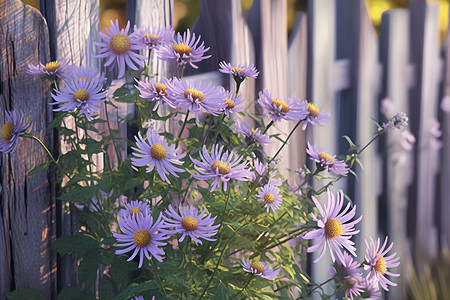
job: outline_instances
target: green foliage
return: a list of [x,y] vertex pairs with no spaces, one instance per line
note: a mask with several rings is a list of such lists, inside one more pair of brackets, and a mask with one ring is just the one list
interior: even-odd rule
[[14,291],[5,295],[8,300],[25,300],[23,299],[32,300],[45,300],[44,296],[39,292],[33,289],[29,288],[19,288]]

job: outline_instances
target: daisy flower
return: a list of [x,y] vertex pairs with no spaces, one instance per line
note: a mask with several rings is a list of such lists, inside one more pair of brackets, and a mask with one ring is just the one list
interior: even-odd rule
[[119,255],[132,251],[134,252],[127,261],[131,261],[139,253],[139,269],[143,264],[144,254],[147,259],[151,259],[150,255],[154,256],[158,261],[162,262],[161,254],[162,256],[166,253],[158,247],[160,246],[164,246],[168,243],[162,242],[170,237],[160,230],[163,224],[161,214],[156,222],[153,222],[153,219],[151,215],[137,214],[136,217],[118,218],[118,223],[123,232],[124,233],[113,233],[113,236],[118,240],[117,247],[127,247],[124,249],[116,250],[115,253]]
[[152,111],[156,111],[158,107],[163,105],[165,103],[169,105],[170,107],[175,108],[171,101],[167,98],[167,87],[169,84],[169,80],[165,78],[161,78],[158,82],[156,78],[150,79],[147,77],[142,81],[135,79],[138,84],[134,86],[140,91],[140,97],[156,103]]
[[307,116],[302,126],[302,130],[306,130],[308,123],[321,126],[324,123],[330,121],[332,117],[330,113],[324,111],[320,111],[318,107],[312,103],[304,100],[303,104],[307,106]]
[[91,81],[80,80],[72,78],[71,80],[65,82],[65,87],[59,91],[55,89],[55,94],[52,94],[52,97],[56,102],[49,104],[54,105],[63,104],[58,108],[54,108],[53,111],[73,111],[79,107],[79,115],[84,114],[89,121],[93,119],[91,115],[101,110],[97,106],[106,100],[106,91],[101,92],[102,88],[102,84],[100,84],[99,79],[89,80]]
[[384,242],[382,245],[379,237],[376,244],[372,237],[370,240],[370,246],[367,240],[365,240],[366,246],[366,254],[365,259],[367,264],[364,265],[364,269],[370,271],[366,279],[376,279],[377,281],[384,290],[388,291],[388,285],[397,286],[397,284],[392,282],[386,278],[386,274],[397,278],[401,274],[392,273],[387,269],[396,267],[400,264],[399,257],[394,257],[397,255],[396,251],[393,255],[386,256],[388,252],[393,248],[393,242],[387,247],[388,236],[386,237]]
[[263,278],[270,280],[274,280],[277,276],[278,271],[269,268],[269,266],[267,263],[258,261],[254,261],[250,262],[249,258],[245,259],[246,258],[242,258],[242,266],[244,271],[247,272],[252,273]]
[[244,100],[241,95],[237,96],[234,94],[228,91],[223,88],[221,88],[222,96],[222,100],[226,103],[226,107],[224,108],[224,112],[228,119],[229,117],[230,119],[230,114],[235,112],[239,112],[243,110],[246,106],[240,106],[244,101]]
[[201,37],[200,35],[196,41],[196,37],[195,33],[191,33],[188,28],[187,31],[183,33],[183,37],[179,32],[177,35],[176,39],[174,39],[172,44],[167,45],[163,45],[159,48],[158,53],[159,59],[166,61],[177,61],[178,65],[185,65],[189,63],[193,68],[198,68],[194,63],[198,62],[211,57],[211,55],[205,56],[204,55],[210,48],[204,48],[204,42],[200,42]]
[[120,216],[124,218],[129,217],[134,217],[138,214],[142,214],[147,215],[152,213],[152,212],[149,205],[146,201],[134,200],[133,202],[133,200],[129,203],[124,204],[125,208],[120,210],[118,214]]
[[70,74],[72,66],[71,64],[70,66],[68,61],[62,64],[56,61],[52,61],[45,65],[41,63],[37,64],[39,65],[28,64],[27,74],[33,75],[37,76],[44,75],[50,76],[55,75],[60,78],[63,79],[70,75]]
[[318,200],[313,196],[311,197],[321,215],[321,219],[319,219],[313,215],[313,219],[316,221],[319,228],[306,233],[304,238],[308,240],[315,239],[319,239],[319,242],[315,245],[308,248],[307,252],[314,252],[320,249],[320,256],[313,262],[316,263],[321,260],[324,255],[328,245],[333,263],[335,260],[335,254],[341,259],[343,255],[340,248],[343,247],[347,249],[353,256],[356,256],[354,244],[355,243],[350,240],[353,235],[359,233],[359,230],[355,230],[354,226],[361,221],[362,217],[361,215],[356,221],[348,222],[355,216],[356,206],[355,206],[349,211],[350,207],[350,203],[348,203],[345,209],[341,211],[344,201],[344,196],[342,190],[338,191],[337,202],[334,195],[328,188],[328,203],[325,211]]
[[226,102],[222,100],[222,96],[219,90],[209,82],[195,82],[191,80],[187,81],[174,78],[171,83],[167,87],[167,93],[169,98],[176,107],[185,107],[190,111],[194,113],[198,122],[199,122],[198,113],[201,111],[209,113],[215,116],[219,115],[222,110],[227,106]]
[[265,202],[265,206],[267,209],[268,213],[270,208],[275,213],[277,209],[281,208],[282,200],[279,189],[272,185],[268,184],[260,188],[256,196],[257,196],[258,201],[263,201]]
[[216,239],[210,238],[215,235],[220,224],[216,225],[212,225],[216,218],[217,217],[211,218],[210,214],[206,216],[206,212],[204,210],[199,214],[198,208],[192,207],[184,207],[183,209],[180,203],[179,208],[179,213],[176,212],[170,204],[168,208],[165,212],[169,217],[163,216],[165,223],[164,228],[174,228],[173,230],[165,229],[163,230],[169,234],[181,233],[182,235],[179,240],[181,243],[188,235],[197,244],[202,244],[201,238],[208,241],[215,241]]
[[142,67],[146,58],[133,51],[141,49],[136,33],[128,34],[130,24],[129,20],[125,29],[120,29],[119,25],[117,18],[115,24],[111,19],[111,27],[105,27],[106,34],[99,32],[103,42],[94,42],[94,44],[100,47],[99,51],[100,53],[93,57],[100,58],[108,58],[104,66],[108,66],[112,64],[111,69],[118,63],[119,72],[118,76],[119,78],[123,76],[125,71],[125,65],[134,70],[138,70],[138,67]]
[[184,172],[184,170],[174,166],[174,164],[179,165],[184,164],[180,160],[186,155],[185,153],[178,155],[175,154],[180,150],[173,145],[169,147],[167,141],[156,132],[150,128],[147,132],[147,139],[143,138],[139,131],[136,141],[137,148],[133,147],[131,148],[134,150],[133,155],[137,157],[130,158],[133,165],[138,167],[147,166],[146,172],[149,173],[156,167],[158,173],[162,180],[170,184],[170,182],[166,175],[171,174],[176,177],[180,177],[177,173]]
[[19,137],[23,135],[30,125],[24,121],[24,116],[23,112],[18,112],[13,110],[9,112],[5,110],[5,122],[1,128],[0,143],[0,152],[5,153],[11,153],[16,151],[18,145]]
[[189,156],[195,165],[195,169],[201,174],[192,174],[193,177],[200,180],[205,180],[214,179],[210,191],[213,192],[218,186],[221,180],[223,184],[223,190],[227,191],[227,182],[231,179],[242,181],[248,181],[250,174],[249,170],[246,169],[248,162],[240,162],[244,159],[232,151],[230,154],[228,151],[223,152],[223,145],[219,149],[219,145],[213,145],[211,151],[210,155],[205,145],[203,147],[203,151],[199,153],[201,160],[201,162]]
[[261,133],[261,130],[258,128],[255,129],[250,127],[250,125],[245,123],[239,123],[236,128],[238,132],[242,133],[243,134],[248,138],[262,145],[264,144],[268,144],[272,143],[269,137]]
[[319,152],[316,147],[308,142],[308,147],[306,150],[309,155],[311,160],[315,161],[317,165],[329,172],[331,172],[337,175],[345,175],[349,172],[349,168],[345,162],[341,160],[337,160],[335,155],[331,155],[323,151],[323,149]]
[[141,49],[150,49],[148,50],[157,49],[163,45],[168,45],[172,40],[174,36],[174,30],[171,26],[165,27],[167,28],[161,27],[152,27],[138,28],[135,24],[134,30],[136,37],[137,43]]
[[300,102],[297,98],[293,97],[289,97],[284,100],[273,98],[270,92],[266,90],[264,92],[260,92],[258,102],[268,113],[260,117],[262,117],[269,114],[274,122],[279,121],[283,119],[288,120],[295,121],[299,121],[306,118],[308,112],[306,104]]
[[218,64],[220,68],[219,71],[223,73],[232,75],[234,78],[236,82],[242,81],[247,77],[251,78],[256,79],[259,73],[255,67],[254,64],[247,65],[243,65],[239,64],[237,66],[233,66],[229,63],[227,63],[224,61]]

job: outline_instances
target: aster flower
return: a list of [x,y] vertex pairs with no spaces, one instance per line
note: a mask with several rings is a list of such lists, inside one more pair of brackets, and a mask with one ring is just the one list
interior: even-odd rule
[[171,26],[165,27],[150,27],[138,28],[135,24],[134,28],[134,32],[136,36],[137,43],[141,49],[147,49],[151,50],[153,49],[157,49],[163,45],[168,45],[171,40],[173,39],[174,35],[174,31]]
[[171,174],[176,177],[180,177],[177,173],[184,172],[184,170],[174,166],[174,164],[179,165],[184,163],[180,161],[186,154],[175,155],[180,148],[175,148],[175,145],[168,146],[167,140],[151,129],[148,129],[147,134],[147,139],[143,138],[139,131],[136,141],[137,148],[133,147],[131,148],[134,150],[133,155],[137,157],[130,158],[133,165],[138,167],[147,166],[146,172],[149,173],[156,167],[158,173],[162,180],[168,182],[170,185],[170,182],[166,175]]
[[118,76],[119,78],[123,76],[125,71],[125,65],[134,70],[138,70],[138,67],[142,66],[146,58],[133,51],[141,49],[137,35],[135,33],[128,35],[130,24],[129,20],[125,29],[120,29],[119,26],[118,20],[114,23],[111,19],[111,27],[105,27],[107,34],[99,32],[103,42],[94,42],[94,44],[100,47],[99,51],[100,53],[93,57],[100,58],[108,58],[104,66],[108,66],[112,64],[111,69],[118,63],[119,72]]
[[349,172],[349,168],[345,162],[341,160],[337,160],[335,155],[331,155],[323,151],[324,149],[318,152],[317,148],[308,142],[308,147],[306,150],[312,160],[316,162],[317,166],[322,168],[337,175],[345,175]]
[[146,201],[135,200],[133,200],[129,203],[124,204],[125,208],[120,210],[118,214],[120,216],[124,218],[129,217],[134,217],[138,214],[142,214],[147,215],[152,213],[152,212],[149,205]]
[[267,114],[260,116],[270,115],[273,121],[279,121],[283,119],[288,120],[295,121],[299,121],[306,118],[308,112],[306,104],[300,102],[297,98],[293,97],[289,97],[284,100],[273,98],[271,94],[267,89],[263,92],[259,93],[258,103],[267,111]]
[[82,66],[78,67],[74,66],[71,73],[68,77],[71,79],[75,79],[79,81],[82,80],[87,81],[91,81],[95,80],[97,81],[99,85],[103,85],[104,80],[105,78],[103,73],[99,73],[97,69],[93,69],[86,67]]
[[275,213],[277,209],[281,208],[282,200],[279,189],[273,185],[267,184],[259,189],[257,195],[257,200],[259,201],[263,201],[265,202],[265,206],[267,209],[268,213],[270,208]]
[[102,84],[98,81],[101,79],[95,79],[88,81],[75,79],[73,78],[70,80],[65,82],[65,87],[60,90],[62,91],[55,90],[55,94],[52,94],[52,97],[56,102],[49,104],[54,105],[63,104],[58,108],[54,108],[53,111],[73,111],[78,108],[79,110],[79,114],[84,114],[89,121],[93,119],[91,115],[101,110],[97,106],[106,100],[106,91],[101,92],[102,88]]
[[156,78],[149,79],[147,77],[142,81],[135,79],[138,84],[134,86],[140,91],[140,97],[156,103],[153,109],[154,112],[157,108],[165,103],[169,105],[170,107],[175,108],[171,101],[167,98],[167,87],[169,84],[169,80],[165,78],[161,78],[158,82]]
[[41,63],[40,63],[36,66],[30,63],[28,65],[27,74],[38,76],[43,75],[51,76],[55,75],[60,78],[63,79],[70,75],[72,65],[69,65],[69,61],[68,61],[64,63],[60,63],[56,61],[52,61],[45,65]]
[[302,102],[307,106],[307,116],[302,126],[302,130],[306,130],[308,123],[315,125],[321,126],[324,123],[330,121],[332,117],[330,113],[324,111],[320,111],[318,107],[312,103],[307,101]]
[[167,93],[169,98],[176,107],[185,107],[190,111],[194,113],[198,122],[199,122],[198,113],[201,111],[209,113],[215,116],[219,115],[222,110],[227,106],[226,102],[222,100],[222,96],[219,90],[210,83],[212,82],[195,82],[191,80],[187,81],[174,78],[171,84],[167,85]]
[[193,63],[199,62],[212,56],[210,55],[204,57],[205,53],[211,48],[204,48],[204,41],[199,45],[201,38],[199,35],[197,39],[195,33],[191,33],[189,29],[183,33],[183,37],[179,32],[171,45],[163,45],[159,48],[158,53],[159,59],[166,61],[177,61],[178,65],[185,65],[189,63],[193,68],[199,68]]
[[261,133],[261,130],[258,128],[255,129],[250,127],[250,125],[245,123],[239,123],[237,126],[237,131],[243,134],[250,139],[262,145],[264,144],[268,144],[272,143],[269,137]]
[[357,297],[363,291],[362,286],[360,282],[361,278],[361,274],[357,272],[360,266],[358,262],[354,261],[352,256],[350,256],[347,252],[343,252],[343,256],[338,259],[330,269],[330,273],[335,279],[335,281],[343,283],[346,288],[345,295],[350,298]]
[[364,265],[364,269],[370,271],[366,279],[371,279],[375,278],[384,290],[388,291],[388,285],[397,286],[397,284],[392,282],[384,276],[389,275],[397,278],[401,274],[392,273],[387,269],[396,267],[400,264],[399,257],[394,257],[397,255],[396,251],[393,255],[386,256],[388,252],[393,248],[393,242],[386,248],[388,239],[386,236],[384,243],[382,245],[379,237],[376,244],[372,237],[370,240],[370,246],[367,240],[365,240],[366,246],[366,254],[365,259],[367,264]]
[[24,135],[30,124],[24,121],[24,113],[13,110],[9,112],[5,110],[5,122],[1,128],[0,143],[0,152],[5,153],[11,153],[16,151],[18,145],[19,137]]
[[258,261],[254,261],[250,262],[249,258],[245,259],[246,258],[242,258],[242,266],[244,271],[247,272],[252,273],[263,278],[270,280],[274,280],[277,276],[278,271],[269,268],[269,266],[267,263]]
[[182,234],[178,242],[182,242],[187,235],[197,244],[202,244],[201,239],[212,241],[217,240],[210,237],[214,236],[217,232],[217,228],[221,225],[212,225],[216,218],[217,217],[211,218],[210,214],[206,216],[206,212],[204,210],[199,214],[198,208],[192,207],[184,207],[183,209],[180,203],[179,208],[179,213],[176,212],[170,204],[167,210],[165,212],[169,217],[163,216],[165,223],[164,227],[169,228],[174,228],[173,230],[165,229],[163,230],[169,234],[181,233]]
[[230,64],[224,61],[219,64],[220,69],[218,70],[223,73],[232,75],[234,78],[236,82],[241,82],[247,77],[256,79],[259,73],[255,67],[254,64],[247,65],[243,65],[239,64],[235,67]]
[[380,289],[379,291],[377,280],[374,278],[370,280],[364,278],[360,280],[362,291],[360,295],[363,299],[380,299],[382,296]]
[[305,234],[305,239],[319,239],[318,243],[308,248],[307,252],[314,252],[320,249],[319,257],[313,262],[316,263],[321,260],[324,255],[328,245],[333,263],[335,260],[335,254],[341,259],[343,255],[340,248],[343,247],[347,249],[353,256],[356,256],[354,242],[350,240],[352,236],[357,234],[360,230],[355,230],[354,226],[361,221],[362,217],[361,215],[356,221],[348,222],[355,216],[356,206],[355,206],[349,211],[350,207],[350,203],[348,203],[345,209],[341,211],[344,201],[344,196],[341,189],[337,195],[337,202],[334,195],[328,188],[327,195],[329,200],[325,211],[318,200],[313,196],[311,198],[318,209],[322,219],[318,219],[314,214],[312,218],[316,221],[319,228],[311,231]]
[[406,114],[402,112],[398,112],[397,114],[388,121],[388,123],[383,123],[383,125],[377,130],[380,134],[385,132],[386,131],[392,131],[394,128],[401,129],[407,126],[409,120]]
[[224,192],[227,190],[227,182],[231,179],[242,181],[248,181],[250,173],[246,168],[249,162],[240,162],[244,159],[232,151],[230,154],[228,151],[223,152],[223,145],[219,149],[219,145],[212,145],[211,154],[209,154],[205,144],[203,150],[199,155],[200,155],[202,162],[195,159],[190,156],[191,160],[195,165],[195,169],[201,174],[192,174],[193,177],[200,180],[205,180],[214,179],[210,191],[213,192],[222,180]]
[[230,119],[230,113],[238,112],[242,111],[245,107],[246,106],[238,106],[241,105],[244,101],[244,100],[241,95],[237,96],[234,94],[228,91],[223,88],[221,88],[222,96],[222,100],[226,103],[226,107],[224,108],[224,112],[228,119],[229,117]]
[[158,247],[160,246],[164,246],[168,243],[162,242],[170,237],[160,230],[163,224],[162,217],[161,214],[157,221],[153,223],[153,219],[151,215],[139,214],[134,217],[118,218],[119,225],[123,232],[124,233],[113,233],[113,236],[118,240],[117,247],[127,247],[124,249],[116,250],[115,253],[119,255],[132,251],[134,252],[128,260],[129,262],[139,253],[140,257],[139,262],[139,269],[143,264],[144,254],[147,259],[151,259],[150,255],[154,257],[159,261],[162,262],[162,257],[160,256],[166,253]]

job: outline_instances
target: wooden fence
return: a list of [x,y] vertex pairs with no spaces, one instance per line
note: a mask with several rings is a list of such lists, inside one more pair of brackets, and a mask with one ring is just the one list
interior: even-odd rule
[[[366,144],[377,131],[372,119],[379,120],[381,99],[391,98],[396,111],[405,111],[410,116],[410,129],[417,141],[410,152],[400,149],[397,141],[402,139],[402,132],[391,132],[385,139],[366,150],[361,157],[365,170],[357,169],[358,181],[349,176],[337,184],[353,199],[363,217],[360,236],[356,241],[362,256],[365,237],[389,234],[402,258],[401,273],[410,253],[419,270],[442,247],[450,244],[450,155],[449,113],[439,109],[440,99],[450,95],[450,38],[441,47],[438,32],[438,5],[413,0],[410,8],[384,12],[379,36],[375,31],[369,18],[364,0],[309,0],[307,13],[299,13],[291,37],[287,37],[286,0],[256,0],[244,18],[240,0],[202,1],[202,12],[193,30],[201,35],[211,50],[212,58],[201,65],[201,72],[214,71],[207,76],[226,86],[233,86],[233,82],[217,72],[218,62],[225,60],[234,63],[254,63],[261,72],[258,80],[245,82],[241,91],[250,104],[264,87],[281,97],[295,93],[301,99],[306,98],[333,115],[334,119],[323,127],[307,128],[307,139],[333,153],[345,154],[347,146],[341,135],[348,134],[359,147]],[[33,125],[33,132],[43,139],[53,152],[59,151],[54,134],[45,127],[52,119],[48,84],[26,74],[27,63],[70,60],[74,64],[100,68],[100,61],[93,57],[93,41],[98,40],[99,22],[99,0],[64,1],[60,0],[40,1],[41,13],[17,0],[0,0],[0,124],[4,123],[4,110],[17,109],[24,110]],[[56,257],[51,245],[58,236],[73,234],[77,227],[63,202],[56,202],[52,174],[45,170],[31,176],[25,174],[45,158],[43,151],[31,141],[21,141],[17,153],[0,156],[0,299],[5,299],[4,294],[18,287],[35,288],[49,299],[54,299],[61,288],[77,284],[75,274],[76,260]],[[127,17],[138,26],[173,25],[174,0],[128,0]],[[305,164],[305,134],[299,130],[282,153],[283,161],[281,167],[297,168]],[[442,127],[442,149],[432,148],[430,140],[433,120],[440,120]],[[309,268],[318,280],[325,280],[328,261],[324,261]],[[404,274],[397,281],[400,287],[392,290],[392,299],[400,299],[409,275]],[[173,72],[168,65],[155,59],[150,64],[160,75]],[[134,106],[123,104],[115,114],[126,115],[133,112]],[[289,132],[293,125],[286,122],[273,131]],[[271,154],[277,149],[275,145],[266,149]]]

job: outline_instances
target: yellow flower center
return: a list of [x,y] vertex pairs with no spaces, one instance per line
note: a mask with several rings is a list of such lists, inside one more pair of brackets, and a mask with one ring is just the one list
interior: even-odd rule
[[185,89],[184,96],[186,99],[190,99],[188,97],[190,94],[192,98],[194,101],[199,101],[199,102],[203,101],[204,97],[204,94],[200,91],[196,89],[190,89],[190,88],[186,90]]
[[219,170],[219,174],[226,175],[230,173],[231,171],[231,167],[228,166],[226,162],[220,161],[216,161],[211,164],[211,168],[215,173],[217,169]]
[[244,70],[241,68],[232,68],[233,73],[237,75],[239,73],[237,72],[241,72]]
[[109,42],[109,46],[112,52],[118,55],[121,55],[126,53],[130,50],[131,46],[131,42],[129,37],[125,34],[114,34],[116,35],[112,36]]
[[144,229],[143,229],[136,231],[134,234],[134,241],[135,245],[141,248],[146,247],[151,241],[151,234],[148,230]]
[[60,64],[58,62],[54,61],[53,62],[49,62],[46,66],[43,67],[43,70],[51,73],[55,72],[59,67],[60,69]]
[[179,56],[187,55],[191,53],[192,51],[192,49],[188,46],[182,43],[178,44],[174,44],[173,47],[174,51],[179,54],[181,55]]
[[133,216],[134,216],[138,213],[142,213],[142,210],[138,207],[133,207],[130,212],[130,215]]
[[151,35],[147,33],[145,35],[144,33],[144,38],[147,40],[152,39],[154,40],[158,38],[158,36],[154,34],[155,35]]
[[89,100],[90,95],[89,92],[84,89],[79,89],[81,90],[77,90],[73,95],[73,100],[76,101],[87,102],[85,101]]
[[377,272],[382,274],[383,275],[384,275],[386,270],[387,270],[385,258],[381,256],[377,254],[376,253],[376,257],[378,257],[378,260],[377,260],[375,265],[374,268]]
[[320,152],[318,155],[319,159],[322,160],[323,160],[329,163],[334,163],[335,161],[331,156],[330,154],[324,152]]
[[15,127],[13,123],[9,121],[5,122],[2,128],[1,132],[1,136],[5,141],[9,141],[13,136],[13,132]]
[[275,196],[271,193],[266,193],[264,196],[264,201],[269,204],[273,203],[275,199]]
[[355,285],[357,282],[357,280],[353,278],[348,278],[347,281],[351,286],[355,286]]
[[251,268],[251,269],[255,270],[260,274],[264,273],[265,270],[261,262],[255,261],[256,262],[252,262],[250,266]]
[[225,99],[222,100],[227,103],[226,109],[233,109],[235,107],[235,103],[234,102],[230,100],[225,98]]
[[155,88],[158,93],[158,94],[162,94],[164,95],[168,94],[166,92],[166,86],[164,84],[158,83],[157,83],[155,87]]
[[249,131],[250,134],[253,134],[255,131],[254,127],[253,129],[252,127]]
[[85,77],[81,77],[77,78],[77,80],[78,82],[83,81],[87,82],[88,80],[89,82],[89,78]]
[[277,99],[273,99],[275,100],[272,100],[271,104],[273,107],[277,107],[277,108],[281,106],[281,112],[285,113],[289,112],[290,108],[288,104],[285,101]]
[[182,218],[181,223],[182,227],[187,231],[193,231],[198,229],[198,221],[194,218],[189,216],[187,217]]
[[150,153],[152,157],[158,160],[161,160],[165,158],[167,153],[166,149],[160,144],[156,144],[152,146],[150,150]]
[[320,112],[318,107],[311,103],[308,103],[307,106],[308,111],[311,116],[313,117],[317,117],[319,116],[319,112]]
[[327,237],[333,239],[339,237],[343,232],[343,226],[341,222],[341,221],[336,218],[331,218],[327,220],[325,224],[325,233]]

